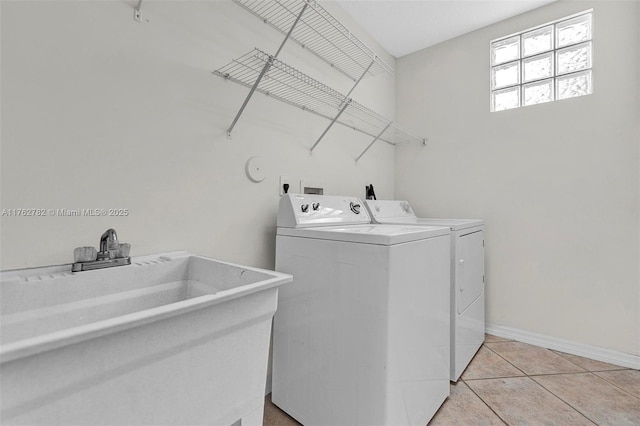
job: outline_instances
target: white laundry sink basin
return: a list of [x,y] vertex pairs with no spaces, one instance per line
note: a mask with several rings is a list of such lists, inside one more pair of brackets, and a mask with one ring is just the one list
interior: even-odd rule
[[[0,366],[2,374],[2,418],[20,423],[50,423],[54,418],[58,424],[133,423],[192,424],[204,420],[193,416],[198,412],[208,415],[206,421],[217,419],[226,424],[258,415],[264,394],[271,318],[277,306],[277,286],[292,281],[289,275],[217,261],[183,252],[132,258],[132,265],[73,273],[69,265],[2,272],[0,307]],[[147,410],[141,411],[139,404],[130,411],[111,409],[124,404],[133,388],[156,377],[147,364],[156,365],[158,356],[169,363],[164,367],[177,368],[186,376],[184,361],[168,361],[176,355],[202,349],[205,340],[212,351],[205,359],[189,354],[189,360],[198,370],[190,382],[175,386],[176,392],[183,386],[210,389],[213,382],[231,396],[238,387],[237,395],[224,406],[209,403],[213,408],[201,408],[182,396],[184,411],[174,404],[182,397],[149,398]],[[91,410],[77,410],[77,392],[64,392],[87,382],[97,392],[107,392],[125,401],[104,400],[100,403],[95,401],[88,388],[82,403],[92,406]],[[130,370],[144,369],[145,375],[134,374],[124,388],[119,383],[117,393],[113,377],[123,376],[121,369]],[[246,385],[254,389],[243,389],[238,373],[248,370],[259,372]],[[238,401],[243,394],[256,396],[248,406],[240,407]],[[260,331],[240,336],[238,330],[255,328],[260,323]],[[253,359],[238,354],[234,351],[256,353]],[[223,342],[229,339],[240,341],[231,345]],[[50,394],[56,395],[53,402],[46,398]],[[208,379],[199,384],[198,375]],[[145,413],[141,419],[135,413]]]
[[184,252],[133,258],[133,265],[92,271],[71,273],[66,266],[3,272],[0,303],[1,320],[0,327],[0,361],[5,362],[14,358],[90,338],[97,334],[116,331],[143,322],[157,320],[214,304],[252,292],[281,284],[286,275],[275,272],[266,272],[188,254]]

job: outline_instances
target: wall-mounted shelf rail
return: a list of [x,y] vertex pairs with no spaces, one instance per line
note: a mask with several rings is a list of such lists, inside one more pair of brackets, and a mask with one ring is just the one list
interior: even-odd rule
[[[238,4],[256,16],[261,20],[286,35],[290,33],[290,38],[353,80],[358,80],[365,72],[374,75],[384,72],[394,75],[393,68],[379,57],[374,52],[355,36],[327,11],[314,0],[233,0]],[[300,17],[297,26],[293,23]]]
[[[327,119],[361,132],[375,139],[357,159],[361,157],[376,141],[381,140],[393,145],[406,142],[418,142],[425,143],[425,139],[414,135],[404,130],[398,125],[342,94],[275,58],[256,48],[219,69],[214,71],[214,74],[289,104],[314,113]],[[311,147],[312,151],[323,136]],[[268,70],[262,73],[268,63]]]

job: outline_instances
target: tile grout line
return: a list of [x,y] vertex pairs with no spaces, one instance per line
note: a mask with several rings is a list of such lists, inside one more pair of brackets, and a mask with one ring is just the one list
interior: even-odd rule
[[[548,348],[544,348],[551,352],[559,356],[563,359],[583,369],[588,372],[592,372],[591,370],[587,368],[582,366],[568,358],[562,355],[563,352],[559,351],[552,350]],[[585,358],[588,359],[590,358]]]
[[[488,346],[484,345],[488,349],[500,358],[502,359],[510,365],[512,366],[526,376],[528,376],[526,372],[525,372],[509,361],[497,352]],[[516,377],[518,376],[514,376],[512,377]]]
[[[481,402],[492,412],[498,417],[498,419],[508,426],[509,426],[507,422],[494,410],[492,408],[483,398],[474,391],[472,387],[467,384],[467,380],[462,378],[462,375],[463,377],[465,371],[463,371],[460,376],[460,380],[472,393],[478,397]],[[485,347],[490,350],[491,349],[486,346],[486,341],[484,341],[481,346],[482,349],[483,345]],[[465,368],[465,370],[469,367],[470,363]],[[477,351],[476,354],[477,356]]]
[[[557,395],[545,387],[540,383],[536,381],[533,377],[526,375],[525,374],[524,378],[527,378],[540,387],[551,394],[552,396],[561,401],[580,415],[581,415],[588,421],[596,425],[598,424],[592,420],[579,410]],[[502,420],[505,424],[510,425],[490,407],[488,403],[469,386],[466,386],[479,397],[482,402]],[[518,377],[504,377],[507,379],[519,379],[523,378],[522,376]],[[566,373],[569,374],[585,374],[583,373]],[[480,380],[494,380],[492,379],[477,379]]]
[[[482,380],[507,380],[525,377],[540,387],[541,390],[548,392],[549,396],[562,403],[571,410],[583,418],[590,424],[597,425],[598,423],[589,417],[594,415],[579,409],[564,398],[555,393],[543,385],[543,383],[537,381],[537,378],[543,378],[549,376],[555,376],[559,375],[564,376],[588,374],[601,381],[601,386],[611,386],[626,395],[630,396],[635,400],[640,400],[640,397],[620,386],[610,379],[605,378],[608,372],[631,371],[637,370],[611,364],[613,368],[599,367],[590,368],[589,364],[583,365],[577,361],[572,360],[563,353],[546,347],[538,347],[547,351],[547,354],[553,354],[559,359],[570,362],[566,366],[570,369],[572,365],[579,371],[566,371],[528,374],[516,365],[507,359],[489,345],[495,345],[497,349],[504,346],[508,343],[515,343],[519,341],[514,340],[492,341],[485,340],[483,346],[515,369],[515,371],[519,371],[524,376],[511,376],[489,377],[486,378],[478,377],[470,379],[463,378],[464,371],[459,380],[465,384],[480,401],[504,423],[509,426],[509,423],[495,410],[491,406],[488,402],[483,399],[481,395],[472,388],[471,384],[478,383]],[[622,380],[626,380],[626,376],[622,376]],[[632,374],[631,379],[635,378]]]
[[[590,418],[584,413],[577,408],[572,405],[567,401],[566,401],[562,398],[547,388],[541,383],[537,381],[534,377],[529,377],[528,375],[528,377],[552,395],[569,406],[570,407],[584,417],[589,421],[596,425],[598,425],[599,424]],[[585,374],[583,373],[565,373],[568,374]],[[592,374],[593,376],[593,373],[587,371],[588,374]]]
[[590,372],[590,370],[585,367],[582,366],[568,358],[563,356],[559,353],[550,349],[546,348],[545,349],[565,360],[588,372]]
[[[522,373],[528,378],[555,397],[564,403],[575,411],[581,415],[590,422],[597,425],[596,423],[575,407],[545,387],[531,376],[522,370],[512,363],[488,346],[483,344],[486,347],[499,357]],[[583,374],[588,373],[598,377],[598,376],[579,365],[567,359],[547,348],[542,348],[566,360],[580,368],[584,370],[583,372],[569,373],[563,373],[541,374],[546,376],[550,375],[571,374]],[[470,387],[472,386],[466,386],[470,389],[495,413],[495,411]],[[496,413],[501,420],[503,419]],[[510,378],[509,376],[502,378]],[[516,375],[511,377],[517,377]],[[475,380],[481,380],[480,378]],[[608,383],[610,382],[604,380]]]
[[586,371],[567,372],[547,373],[539,373],[527,375],[530,377],[549,376],[564,375],[568,375],[583,374],[592,373],[591,371],[585,370]]
[[[462,378],[464,371],[461,375],[461,380],[465,385],[469,389],[473,392],[474,395],[479,398],[486,407],[498,417],[505,425],[509,426],[509,423],[498,414],[479,394],[470,386],[466,383],[467,380]],[[526,375],[525,373],[507,360],[502,357],[502,356],[491,349],[486,343],[493,343],[484,341],[482,345],[483,346],[502,359],[510,365],[511,365],[517,370]],[[478,380],[487,380],[485,379],[475,379]],[[504,377],[507,378],[509,377]]]
[[461,379],[459,380],[464,380],[466,382],[470,382],[482,380],[499,379],[506,379],[524,377],[528,377],[525,375],[522,375],[518,376],[498,376],[484,377],[480,377],[468,379]]
[[[575,407],[542,385],[542,384],[535,380],[533,376],[526,375],[526,372],[524,376],[516,376],[496,377],[481,379],[472,379],[471,381],[489,380],[502,379],[518,379],[525,378],[529,379],[534,383],[539,386],[543,389],[551,394],[552,396],[561,401],[580,415],[581,415],[588,421],[596,425],[596,423]],[[474,390],[471,386],[467,385],[466,380],[462,380],[473,393],[492,411],[504,422],[509,425],[498,413],[494,411],[488,403],[478,394]],[[584,373],[592,374],[591,372],[585,371],[586,372],[570,373],[561,373],[565,375],[574,374],[586,374]],[[548,374],[541,376],[559,375],[561,374]]]
[[[530,375],[523,371],[518,368],[518,370],[522,371],[525,376],[540,386],[551,394],[559,400],[563,402],[568,406],[581,415],[586,419],[591,422],[597,425],[598,424],[588,417],[582,412],[572,405],[545,387],[535,379],[535,375]],[[547,351],[565,360],[579,368],[583,370],[582,372],[566,373],[559,373],[540,374],[538,375],[543,376],[567,374],[583,374],[588,373],[593,374],[587,370],[587,369],[564,357],[556,353],[548,348],[542,348]],[[506,358],[505,361],[510,362],[506,360]],[[500,356],[500,354],[497,355]]]
[[[595,373],[601,372],[600,373],[605,372],[607,371],[596,371],[592,372],[589,373],[591,373],[600,379],[620,390],[636,399],[640,400],[640,397],[636,396],[636,395],[631,393],[625,389],[619,386],[603,377],[602,377]],[[622,370],[606,370],[609,371],[624,371]],[[632,369],[627,369],[625,370],[629,370],[633,371]]]
[[[581,368],[585,370],[585,372],[589,373],[601,379],[607,383],[637,399],[640,399],[640,398],[632,394],[626,390],[604,378],[594,373],[600,372],[613,371],[632,370],[627,368],[622,368],[611,370],[591,370],[587,368],[582,366],[568,358],[563,356],[561,351],[555,351],[547,348],[546,349],[568,361]],[[559,374],[579,374],[577,373],[556,373]],[[540,374],[540,376],[545,375],[554,375],[552,374]]]
[[[587,373],[592,371],[580,365],[561,355],[552,349],[536,346],[538,348],[545,350],[554,355],[559,357],[565,361],[567,361],[583,371],[575,372],[568,372],[548,373],[528,374],[523,370],[519,368],[514,364],[509,361],[494,350],[492,350],[495,354],[499,356],[507,362],[512,365],[520,371],[527,376],[538,375],[545,375],[564,374]],[[514,341],[512,342],[522,343],[526,345],[535,346],[522,342]],[[604,370],[607,371],[619,371],[617,370]],[[622,367],[619,369],[627,369]],[[490,347],[487,348],[491,349]]]
[[481,400],[484,405],[496,415],[498,419],[504,423],[505,425],[509,426],[509,423],[498,414],[481,396],[477,393],[475,391],[472,387],[468,385],[465,381],[461,379],[461,380],[468,389]]

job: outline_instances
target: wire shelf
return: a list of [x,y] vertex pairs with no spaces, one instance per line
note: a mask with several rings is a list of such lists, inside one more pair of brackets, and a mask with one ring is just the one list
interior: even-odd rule
[[[414,135],[404,130],[398,125],[351,99],[345,99],[344,95],[275,58],[258,49],[254,49],[219,69],[214,71],[216,75],[250,88],[254,85],[266,64],[270,62],[270,67],[257,86],[256,91],[331,120],[338,116],[337,123],[348,127],[393,145],[408,142],[425,142],[425,139]],[[338,113],[344,108],[342,115]]]
[[393,68],[376,55],[374,51],[368,47],[314,0],[233,0],[238,4],[256,16],[261,20],[286,35],[306,4],[306,9],[291,34],[290,38],[322,59],[338,70],[352,79],[356,80],[370,67],[367,73],[373,75],[384,72],[394,75]]

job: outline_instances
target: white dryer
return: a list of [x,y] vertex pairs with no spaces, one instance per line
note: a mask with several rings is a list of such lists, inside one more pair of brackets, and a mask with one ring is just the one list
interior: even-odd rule
[[382,200],[366,200],[366,205],[374,223],[393,224],[402,224],[416,226],[446,226],[451,228],[451,255],[450,259],[451,271],[451,371],[450,380],[456,382],[484,341],[485,331],[484,255],[484,221],[477,219],[453,219],[417,218],[408,201]]
[[294,274],[293,283],[280,289],[277,313],[274,318],[272,401],[303,425],[426,425],[449,394],[449,273],[450,231],[448,227],[425,227],[371,224],[367,211],[356,197],[287,194],[280,200],[276,241],[276,270]]

